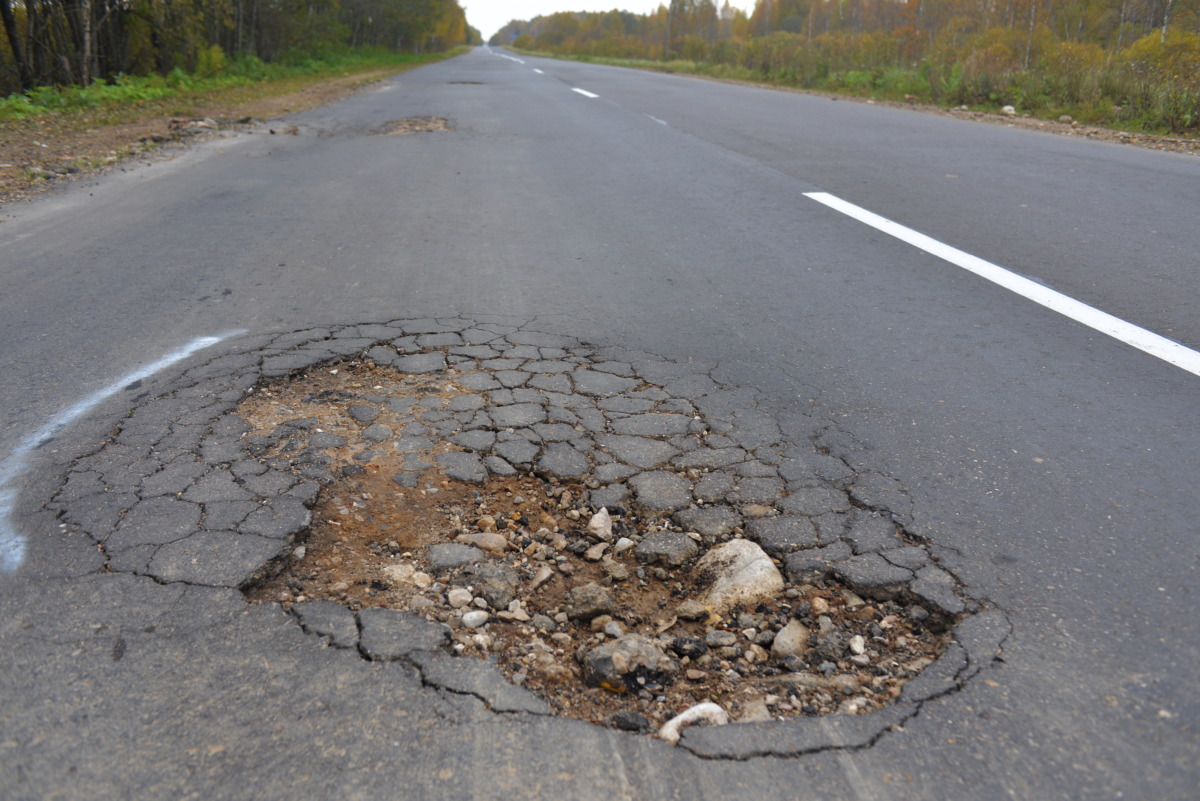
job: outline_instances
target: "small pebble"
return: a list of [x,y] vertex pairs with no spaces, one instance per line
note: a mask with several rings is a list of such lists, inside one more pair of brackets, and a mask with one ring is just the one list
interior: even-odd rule
[[473,610],[463,615],[462,620],[463,624],[470,628],[479,628],[488,622],[489,615],[486,611],[480,610]]

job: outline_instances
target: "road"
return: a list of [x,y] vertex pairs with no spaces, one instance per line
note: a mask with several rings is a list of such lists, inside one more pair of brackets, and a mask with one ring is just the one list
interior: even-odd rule
[[[485,49],[401,75],[347,101],[290,118],[297,134],[243,133],[3,210],[0,244],[4,489],[19,493],[5,527],[13,571],[0,575],[0,790],[3,798],[194,797],[1030,799],[1068,798],[1191,799],[1200,791],[1200,618],[1195,614],[1200,573],[1200,376],[1046,308],[814,200],[825,192],[1185,347],[1200,350],[1200,231],[1195,224],[1200,159],[893,109],[682,77],[528,58]],[[280,331],[417,318],[508,321],[607,348],[646,351],[678,364],[706,364],[726,384],[752,388],[791,444],[822,444],[857,470],[893,486],[908,530],[926,541],[973,597],[1002,612],[1009,627],[1000,660],[866,745],[710,759],[650,740],[543,717],[495,714],[432,691],[396,667],[314,647],[261,607],[247,612],[235,592],[96,573],[94,554],[39,511],[74,458],[95,448],[129,407],[172,382],[176,367],[136,373],[205,336],[220,338],[183,364]],[[453,131],[377,136],[386,122],[420,116],[447,118]],[[95,633],[122,630],[120,656]]]

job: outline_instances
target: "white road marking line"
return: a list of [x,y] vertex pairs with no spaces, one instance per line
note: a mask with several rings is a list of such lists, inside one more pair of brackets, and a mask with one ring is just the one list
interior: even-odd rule
[[600,96],[583,89],[579,88],[572,88],[572,91],[580,94],[586,97],[591,98],[597,98]]
[[1200,353],[1181,344],[1095,308],[996,265],[941,242],[827,193],[805,193],[809,198],[957,266],[1084,325],[1200,377]]
[[668,126],[668,123],[662,120],[651,115],[646,115],[648,118],[657,123],[664,126]]
[[14,528],[11,517],[16,498],[16,489],[9,486],[25,469],[28,456],[66,427],[100,403],[133,383],[147,378],[197,352],[245,331],[238,330],[217,336],[197,338],[153,363],[125,375],[52,418],[44,427],[25,438],[0,465],[0,574],[13,572],[25,561],[26,537]]
[[533,71],[538,74],[544,74],[544,73],[541,69],[535,68],[534,67]]
[[526,63],[522,60],[506,53],[492,50],[489,46],[485,45],[485,49],[491,54],[503,58],[507,59],[519,64],[523,64]]

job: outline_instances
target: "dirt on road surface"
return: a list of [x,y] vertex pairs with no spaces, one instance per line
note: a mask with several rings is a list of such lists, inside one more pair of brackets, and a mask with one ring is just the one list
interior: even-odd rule
[[317,107],[346,97],[396,71],[381,70],[325,80],[285,94],[242,101],[213,101],[192,106],[183,114],[151,113],[131,121],[115,124],[97,120],[95,115],[52,115],[0,124],[0,204],[27,198],[59,183],[102,172],[134,159],[163,158],[197,141],[256,122]]

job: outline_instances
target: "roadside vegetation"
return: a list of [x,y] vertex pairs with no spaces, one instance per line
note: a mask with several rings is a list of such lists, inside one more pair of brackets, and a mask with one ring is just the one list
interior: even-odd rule
[[42,86],[0,99],[0,123],[36,118],[70,124],[71,120],[89,126],[126,121],[149,115],[190,116],[199,108],[214,103],[234,104],[297,91],[309,85],[335,78],[397,71],[437,60],[461,51],[415,54],[363,47],[288,58],[269,64],[254,57],[244,57],[224,65],[219,71],[188,73],[177,67],[167,75],[151,74],[145,76],[121,75],[110,81],[98,77],[88,86]]
[[1082,123],[1151,133],[1193,136],[1200,134],[1200,0],[759,0],[751,15],[710,0],[672,0],[652,14],[608,13],[562,13],[508,24],[491,41],[528,51],[592,61],[750,81],[874,98],[997,111],[1011,105],[1017,113],[1052,119],[1065,115]]

